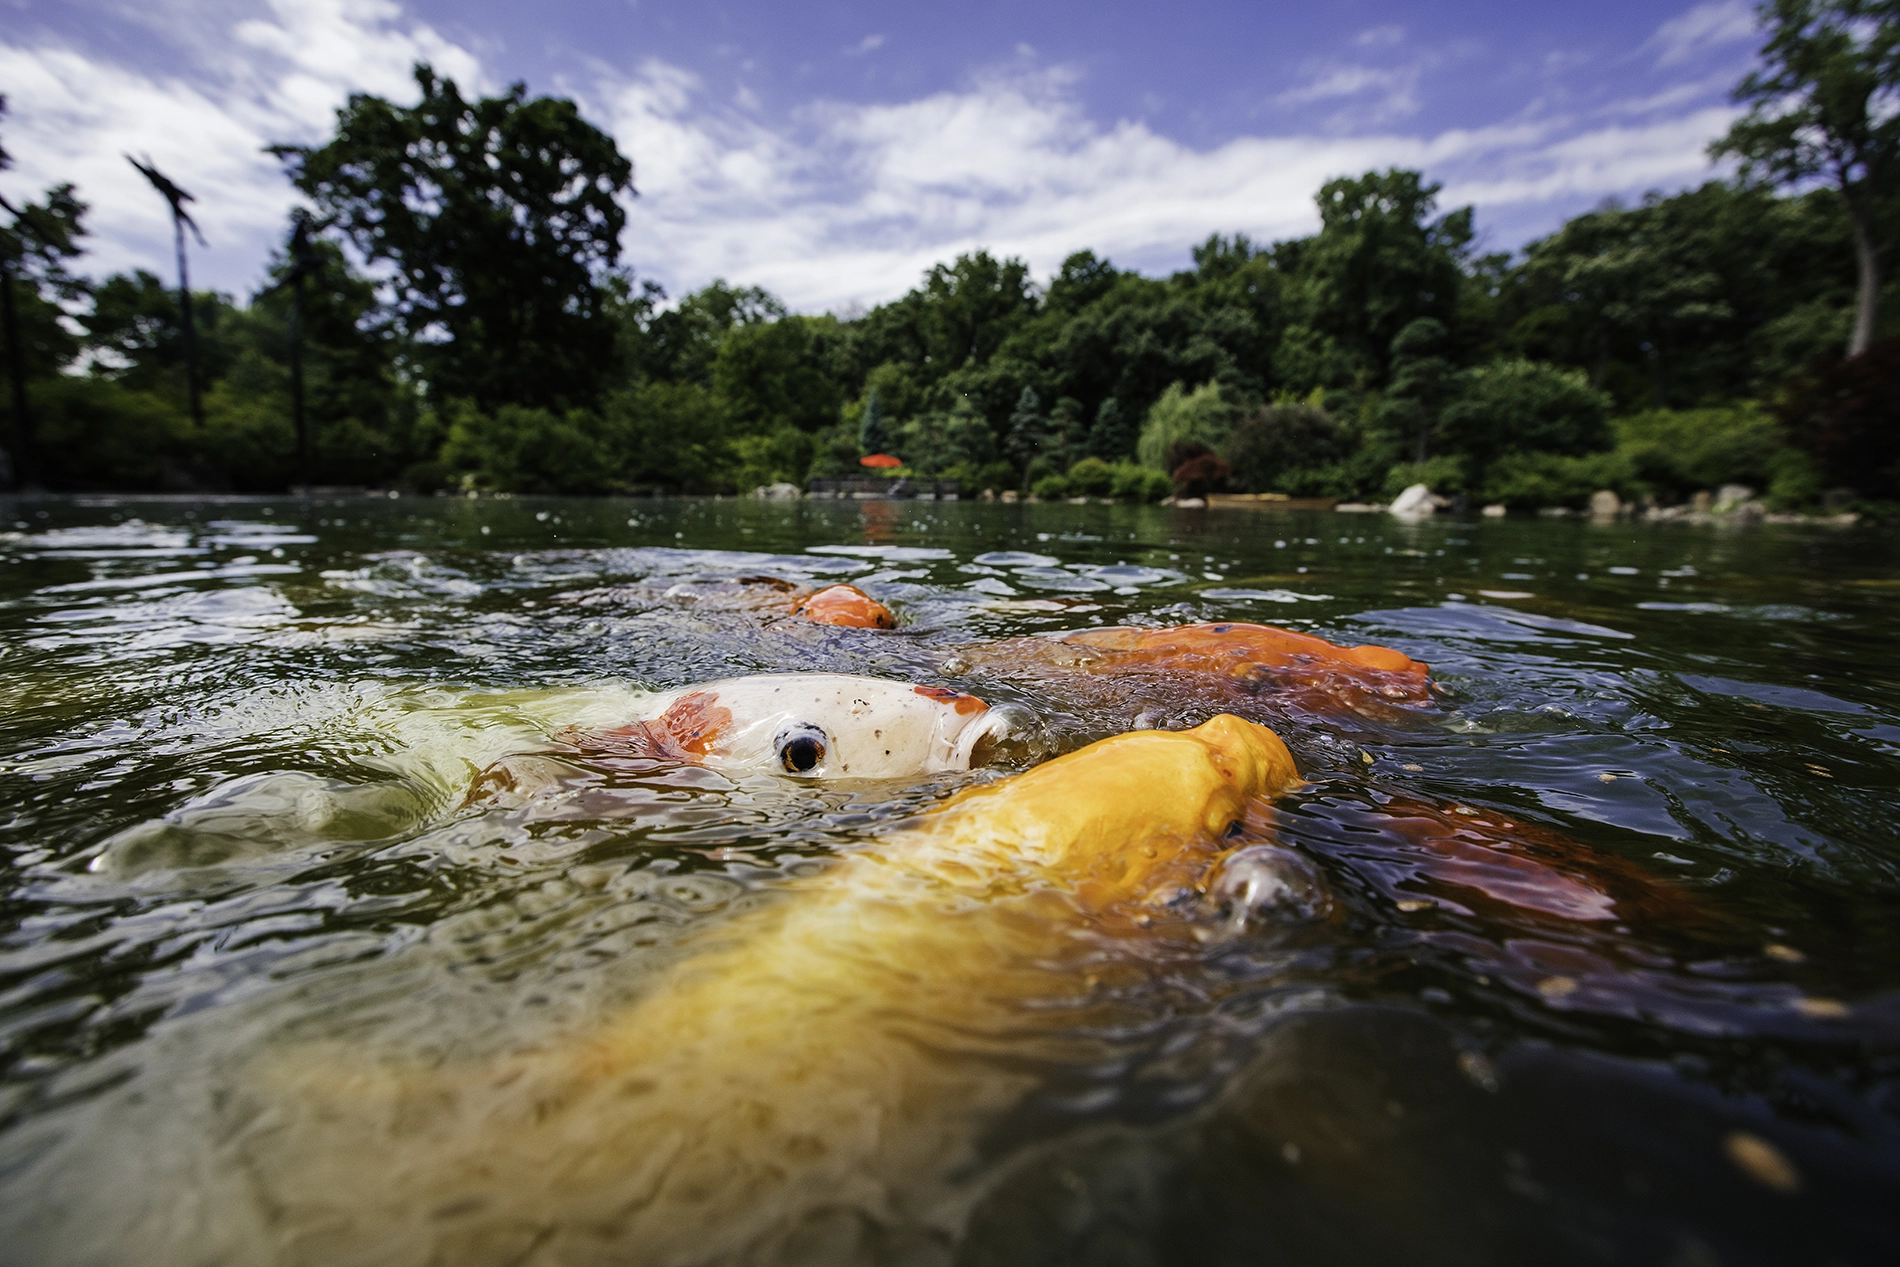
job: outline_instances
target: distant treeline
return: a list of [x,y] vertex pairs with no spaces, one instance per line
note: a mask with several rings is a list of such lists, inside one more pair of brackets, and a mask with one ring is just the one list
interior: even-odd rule
[[[1588,212],[1515,255],[1476,253],[1472,209],[1443,210],[1422,174],[1398,169],[1331,181],[1318,191],[1319,232],[1270,245],[1218,234],[1193,249],[1191,270],[1153,279],[1081,251],[1042,281],[1021,262],[979,251],[933,267],[909,294],[852,319],[791,314],[768,292],[716,283],[672,302],[618,263],[632,165],[566,101],[511,93],[474,102],[422,67],[417,107],[353,97],[325,146],[280,149],[289,177],[317,211],[322,266],[303,309],[303,352],[316,484],[538,492],[728,491],[858,472],[862,455],[894,454],[908,471],[986,488],[1146,499],[1220,489],[1378,499],[1421,479],[1440,492],[1520,506],[1579,503],[1598,487],[1665,502],[1730,481],[1753,485],[1783,505],[1809,504],[1837,485],[1874,500],[1900,496],[1894,400],[1900,386],[1896,288],[1879,289],[1874,343],[1849,360],[1860,261],[1848,196],[1825,186],[1789,195],[1728,181]],[[87,282],[69,271],[83,244],[83,207],[65,186],[15,214],[6,243],[29,390],[30,433],[7,403],[13,459],[44,488],[283,490],[299,477],[289,401],[289,291],[269,288],[244,303],[207,291],[194,301],[206,421],[190,422],[177,295],[150,271]],[[1874,217],[1876,256],[1891,257],[1900,215]]]

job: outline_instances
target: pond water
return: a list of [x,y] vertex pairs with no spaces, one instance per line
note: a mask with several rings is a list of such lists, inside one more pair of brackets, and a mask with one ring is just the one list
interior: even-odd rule
[[[1425,1263],[1877,1263],[1900,1256],[1900,539],[1879,529],[1659,526],[960,503],[499,500],[90,500],[0,502],[0,844],[7,858],[0,956],[0,1261],[27,1263],[490,1262]],[[956,791],[1135,727],[1184,728],[1227,710],[1273,727],[1309,782],[1248,820],[1256,842],[1296,850],[1307,901],[1241,918],[1200,908],[1122,932],[1080,929],[1068,948],[951,998],[950,951],[894,949],[824,1015],[797,1008],[799,961],[720,1001],[693,1054],[574,1112],[547,1070],[606,1060],[654,995],[700,989],[719,957]],[[968,691],[1029,721],[993,767],[898,781],[812,781],[667,764],[607,769],[576,761],[546,795],[466,803],[474,773],[579,721],[633,714],[644,691],[785,669],[860,674]],[[1023,667],[1003,640],[1101,625],[1249,621],[1394,648],[1429,664],[1440,695],[1427,707],[1334,709],[1191,675],[1082,680]],[[758,603],[759,578],[859,584],[899,614],[897,632],[810,626]],[[856,1124],[783,1134],[762,1163],[733,1122],[694,1125],[694,1098],[747,1079],[759,1137],[837,1100]],[[1416,823],[1459,821],[1544,860],[1487,864],[1419,848]],[[852,924],[929,948],[958,915],[870,910]]]

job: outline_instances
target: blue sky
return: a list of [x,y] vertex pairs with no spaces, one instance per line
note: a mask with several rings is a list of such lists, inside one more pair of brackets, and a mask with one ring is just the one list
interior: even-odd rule
[[875,5],[611,0],[592,4],[425,0],[0,0],[0,88],[11,101],[3,138],[17,160],[0,189],[19,197],[55,180],[74,180],[94,209],[92,271],[172,266],[163,205],[120,156],[145,153],[201,200],[198,217],[212,246],[197,254],[193,280],[243,294],[255,285],[293,196],[261,146],[273,141],[318,141],[351,90],[414,99],[407,68],[419,58],[479,89],[524,79],[533,91],[568,94],[634,158],[641,195],[631,206],[624,261],[677,294],[716,277],[773,288],[799,310],[851,312],[903,293],[929,264],[977,246],[1025,257],[1044,276],[1070,251],[1090,246],[1124,266],[1165,274],[1210,232],[1245,232],[1265,241],[1313,231],[1313,194],[1326,178],[1391,165],[1417,167],[1445,185],[1444,205],[1475,204],[1484,247],[1509,251],[1601,200],[1696,184],[1713,174],[1703,151],[1734,114],[1726,96],[1759,45],[1745,0],[1545,6],[1484,1],[1283,3]]

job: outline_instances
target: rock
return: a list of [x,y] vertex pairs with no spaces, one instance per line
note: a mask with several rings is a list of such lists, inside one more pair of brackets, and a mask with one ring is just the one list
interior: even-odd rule
[[1710,509],[1712,501],[1712,495],[1706,489],[1694,493],[1691,502],[1691,513],[1706,514]]
[[1537,512],[1540,517],[1551,518],[1574,518],[1579,513],[1565,506],[1542,507]]
[[1494,503],[1483,507],[1481,513],[1484,517],[1490,518],[1505,517],[1508,513],[1508,509],[1504,504]]
[[1007,489],[1002,491],[1001,496],[1001,501],[1005,503],[1017,503],[1020,499],[1020,495],[1018,491],[1013,489]]
[[997,498],[996,490],[989,488],[984,488],[979,496],[979,500],[983,502],[995,502]]
[[1623,508],[1620,498],[1614,490],[1602,489],[1592,494],[1589,504],[1589,512],[1592,518],[1605,519],[1615,518],[1621,513]]
[[1174,503],[1177,508],[1192,509],[1204,509],[1208,503],[1203,499],[1196,496],[1178,500]]
[[1408,487],[1395,498],[1388,508],[1389,512],[1398,516],[1423,516],[1433,514],[1436,508],[1436,502],[1428,486],[1423,483],[1418,483]]
[[1734,513],[1740,519],[1752,521],[1762,520],[1766,514],[1765,504],[1759,500],[1748,500],[1735,507]]
[[1756,491],[1748,486],[1737,484],[1726,484],[1717,489],[1711,509],[1718,514],[1730,512],[1755,499]]
[[1335,505],[1334,510],[1340,513],[1378,513],[1384,511],[1385,507],[1375,504],[1351,502],[1343,502]]
[[797,485],[781,481],[770,485],[758,486],[752,492],[753,498],[779,501],[790,500],[799,500],[803,494]]

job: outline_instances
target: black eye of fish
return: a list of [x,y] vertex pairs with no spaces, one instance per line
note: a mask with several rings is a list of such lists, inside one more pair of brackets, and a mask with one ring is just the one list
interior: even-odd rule
[[784,769],[788,772],[798,774],[811,772],[826,756],[826,745],[823,733],[815,728],[806,727],[781,735],[777,741],[778,756]]

